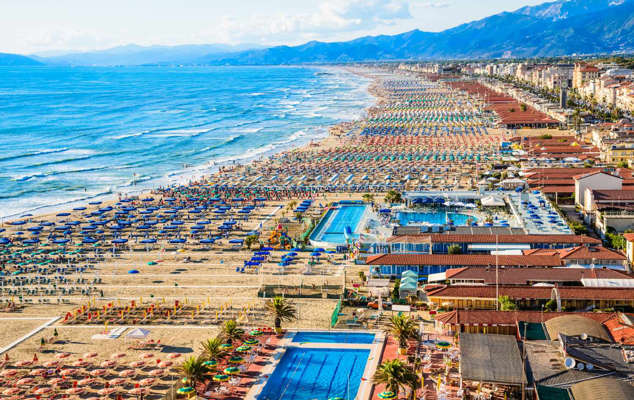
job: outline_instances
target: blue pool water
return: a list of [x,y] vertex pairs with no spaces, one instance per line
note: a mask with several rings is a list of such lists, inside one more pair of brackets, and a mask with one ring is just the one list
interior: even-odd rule
[[370,351],[354,349],[318,349],[289,347],[257,399],[264,400],[326,400],[333,397],[341,397],[347,399],[354,399],[360,386],[361,380]]
[[357,230],[361,219],[368,205],[340,205],[338,208],[329,210],[316,229],[311,238],[311,240],[331,243],[337,245],[341,245],[346,244],[346,238],[344,232],[347,226],[350,228],[351,234],[348,236],[353,239],[358,238]]
[[337,332],[313,332],[301,331],[296,333],[293,339],[293,342],[311,343],[338,343],[361,344],[370,344],[374,342],[375,335],[371,333],[359,333]]
[[467,226],[467,221],[471,216],[473,222],[477,222],[477,218],[469,215],[457,213],[447,213],[443,211],[432,211],[430,212],[402,212],[398,213],[398,219],[401,226],[420,224],[443,225],[447,224],[447,217],[451,218],[456,226]]

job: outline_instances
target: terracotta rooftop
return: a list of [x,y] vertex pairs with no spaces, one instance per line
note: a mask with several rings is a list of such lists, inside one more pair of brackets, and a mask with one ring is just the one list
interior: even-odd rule
[[592,193],[595,201],[600,202],[605,202],[607,201],[611,202],[616,201],[634,201],[634,190],[593,190]]
[[368,257],[366,263],[369,265],[435,265],[458,266],[485,266],[496,265],[513,266],[561,266],[561,262],[559,256],[525,255],[483,255],[479,254],[463,255],[429,254],[382,254]]
[[434,319],[445,324],[464,325],[515,325],[517,321],[532,322],[537,323],[561,316],[566,315],[577,315],[589,318],[601,323],[615,317],[616,313],[604,313],[582,312],[577,313],[563,312],[521,311],[470,310],[456,310],[437,315]]
[[[582,300],[634,300],[634,290],[629,289],[577,287],[558,287],[561,299]],[[434,290],[426,295],[431,298],[435,297],[446,298],[471,298],[496,299],[496,286],[467,286],[453,285]],[[513,300],[530,299],[542,299],[547,300],[551,298],[553,287],[519,286],[499,286],[499,296],[508,296]]]
[[[562,268],[554,268],[533,267],[529,268],[498,268],[497,279],[500,285],[528,285],[541,282],[558,283],[580,283],[582,278],[601,279],[633,279],[632,277],[624,273],[609,269],[598,269],[572,268],[568,267]],[[487,285],[495,285],[496,281],[496,269],[493,267],[489,268],[475,267],[470,268],[461,268],[451,269],[446,272],[446,278],[449,280],[472,280],[481,282]]]
[[586,260],[590,259],[605,260],[622,261],[626,260],[626,256],[621,253],[620,252],[608,249],[602,246],[593,246],[590,248],[586,246],[577,246],[572,248],[560,249],[535,249],[525,250],[523,253],[527,255],[559,255],[560,258],[564,260],[577,260],[582,259]]
[[603,323],[604,325],[609,331],[616,343],[621,343],[627,345],[634,345],[634,326],[627,324],[623,319],[621,314],[615,314],[609,319]]

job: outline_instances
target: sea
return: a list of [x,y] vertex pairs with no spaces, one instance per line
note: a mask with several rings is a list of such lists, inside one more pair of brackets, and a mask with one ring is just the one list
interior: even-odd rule
[[122,193],[134,193],[154,187],[178,184],[215,172],[220,166],[236,162],[243,163],[296,147],[327,136],[330,124],[358,119],[375,100],[367,91],[370,80],[341,68],[325,67],[0,67],[0,217],[4,219],[30,214],[36,214]]

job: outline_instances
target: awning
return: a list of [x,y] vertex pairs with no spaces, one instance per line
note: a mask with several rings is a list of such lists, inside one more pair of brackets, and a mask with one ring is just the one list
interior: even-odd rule
[[429,283],[434,282],[445,281],[446,279],[446,273],[444,272],[440,272],[442,273],[437,273],[429,274],[428,279],[428,281]]
[[581,281],[584,287],[601,287],[605,288],[609,287],[614,288],[634,288],[634,279],[608,279],[582,278]]

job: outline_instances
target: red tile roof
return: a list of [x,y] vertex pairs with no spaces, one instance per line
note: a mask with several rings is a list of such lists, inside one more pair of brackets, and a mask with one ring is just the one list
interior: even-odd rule
[[593,190],[592,193],[595,201],[630,201],[634,200],[634,190]]
[[435,265],[458,266],[485,266],[496,265],[513,266],[561,266],[560,258],[556,256],[508,255],[483,255],[479,254],[457,255],[433,254],[385,254],[368,257],[366,263],[369,265]]
[[546,243],[550,244],[557,243],[584,244],[600,244],[601,240],[582,235],[504,235],[482,234],[468,235],[470,234],[420,234],[416,235],[407,235],[393,236],[388,239],[388,242],[395,243],[427,243],[431,241],[433,243],[496,243],[496,241],[501,244],[506,243]]
[[[558,287],[561,299],[580,300],[634,300],[634,290],[627,288],[601,288],[579,287]],[[492,299],[496,298],[496,286],[446,286],[430,292],[426,295],[431,298],[435,297],[444,298],[471,298]],[[499,296],[510,296],[508,297],[515,300],[528,299],[542,299],[547,300],[551,298],[553,287],[519,286],[499,286],[498,290]]]
[[[497,281],[502,285],[528,285],[541,282],[561,283],[566,282],[581,282],[581,278],[602,279],[634,279],[630,276],[621,272],[609,269],[602,269],[568,268],[554,268],[532,267],[530,268],[498,268],[497,275]],[[470,267],[472,268],[460,268],[448,270],[445,277],[449,280],[469,280],[480,281],[484,284],[489,285],[495,285],[496,281],[496,268]]]
[[462,325],[485,325],[514,325],[519,321],[539,323],[557,317],[568,315],[573,315],[587,317],[601,323],[609,320],[615,316],[615,313],[572,312],[554,312],[528,311],[506,311],[484,310],[456,310],[438,315],[433,319],[445,324]]
[[533,249],[523,251],[524,255],[559,255],[560,258],[564,260],[586,260],[590,259],[603,260],[622,261],[626,260],[626,256],[621,253],[620,252],[608,249],[602,246],[593,246],[590,248],[586,246],[579,246],[575,247],[562,249]]
[[628,325],[625,323],[619,314],[615,314],[609,319],[603,323],[610,333],[616,343],[621,343],[627,345],[634,345],[634,326]]

